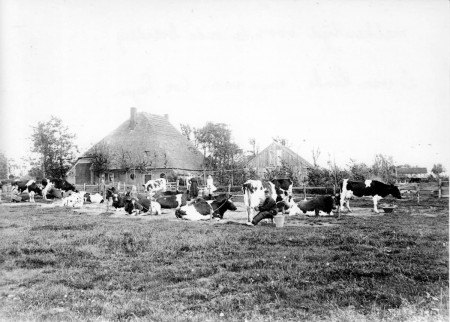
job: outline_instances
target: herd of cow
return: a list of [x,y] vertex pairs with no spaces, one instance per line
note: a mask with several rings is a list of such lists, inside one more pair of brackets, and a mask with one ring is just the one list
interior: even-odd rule
[[[287,213],[292,215],[314,211],[316,216],[322,211],[329,215],[333,210],[337,212],[339,218],[341,210],[344,206],[351,212],[349,201],[353,196],[370,196],[373,200],[374,212],[379,213],[377,206],[379,200],[389,195],[401,200],[401,195],[398,187],[380,182],[375,180],[353,181],[346,179],[340,183],[339,192],[335,195],[318,196],[310,200],[294,201],[292,192],[293,182],[289,179],[274,179],[269,181],[261,180],[247,180],[242,187],[248,222],[253,219],[255,210],[265,199],[264,191],[269,191],[270,195],[276,202],[278,212]],[[106,192],[106,200],[112,200],[113,209],[123,209],[129,214],[147,214],[160,215],[162,208],[169,209],[175,209],[175,217],[190,220],[199,220],[216,218],[223,219],[224,213],[228,210],[233,211],[237,209],[230,194],[219,194],[208,200],[201,198],[190,200],[188,191],[183,193],[166,191],[166,179],[151,180],[144,184],[144,193],[132,197],[113,188],[108,188]],[[42,195],[44,199],[56,198],[60,192],[63,201],[63,205],[71,207],[81,207],[85,202],[100,203],[104,201],[103,196],[97,193],[93,195],[76,189],[74,185],[62,179],[45,179],[39,184],[32,180],[25,183],[21,182],[13,183],[20,193],[25,192],[29,194],[30,202],[34,202],[34,194]]]

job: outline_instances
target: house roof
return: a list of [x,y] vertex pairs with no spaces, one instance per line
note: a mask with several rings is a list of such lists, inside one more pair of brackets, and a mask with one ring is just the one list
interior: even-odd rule
[[[267,150],[271,150],[275,148],[284,150],[285,152],[286,153],[290,155],[296,160],[300,163],[308,168],[314,168],[314,166],[296,153],[289,148],[276,142],[272,142],[271,144],[261,151],[260,152],[259,154],[261,154]],[[256,159],[258,155],[248,161],[249,163]]]
[[397,175],[402,175],[419,174],[425,174],[427,173],[427,169],[426,168],[418,167],[398,167],[397,169],[396,167]]
[[[167,117],[143,112],[135,113],[135,126],[132,126],[131,118],[127,120],[103,139],[87,151],[83,156],[88,157],[91,155],[96,145],[104,142],[115,149],[127,151],[131,153],[150,158],[152,162],[151,168],[173,168],[189,170],[201,170],[203,162],[203,155],[196,149],[194,145],[183,136],[169,121]],[[111,162],[115,168],[119,168],[117,159]]]

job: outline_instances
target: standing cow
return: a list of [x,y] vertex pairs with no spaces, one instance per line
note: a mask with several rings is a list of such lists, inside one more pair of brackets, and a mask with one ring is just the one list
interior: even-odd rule
[[337,202],[338,206],[338,217],[340,217],[341,208],[345,205],[349,212],[351,212],[349,204],[349,199],[353,196],[361,197],[364,196],[372,196],[373,200],[374,207],[374,211],[378,214],[377,204],[380,199],[384,198],[389,195],[391,195],[397,199],[401,199],[401,194],[397,186],[390,184],[386,184],[379,181],[374,180],[356,181],[352,181],[348,179],[344,179],[340,184],[340,193],[336,195]]

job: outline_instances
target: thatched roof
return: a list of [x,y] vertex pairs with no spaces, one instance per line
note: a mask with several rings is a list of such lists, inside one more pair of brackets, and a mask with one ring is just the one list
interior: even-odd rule
[[[130,118],[124,122],[115,130],[95,145],[84,154],[84,157],[92,156],[95,147],[105,143],[116,151],[127,151],[136,156],[149,159],[152,163],[150,168],[166,168],[192,170],[201,170],[203,162],[203,154],[195,148],[193,144],[184,137],[169,121],[167,116],[161,116],[144,112],[136,113],[135,108],[132,108]],[[120,160],[113,160],[112,164],[115,169],[120,168]]]

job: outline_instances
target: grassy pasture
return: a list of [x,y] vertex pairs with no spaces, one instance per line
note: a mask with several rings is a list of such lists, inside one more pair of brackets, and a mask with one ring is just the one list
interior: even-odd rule
[[[14,207],[0,205],[0,320],[7,321],[322,321],[448,321],[448,200],[435,201],[420,206],[406,201],[399,203],[395,213],[361,216],[343,214],[342,218],[293,216],[286,218],[286,227],[278,228],[268,225],[248,227],[236,220],[221,222],[192,222],[176,221],[171,213],[149,219],[137,217],[118,218],[110,213],[91,214],[62,208],[49,208],[26,204]],[[356,201],[351,205],[371,208],[370,202]],[[245,219],[241,204],[238,215]]]

